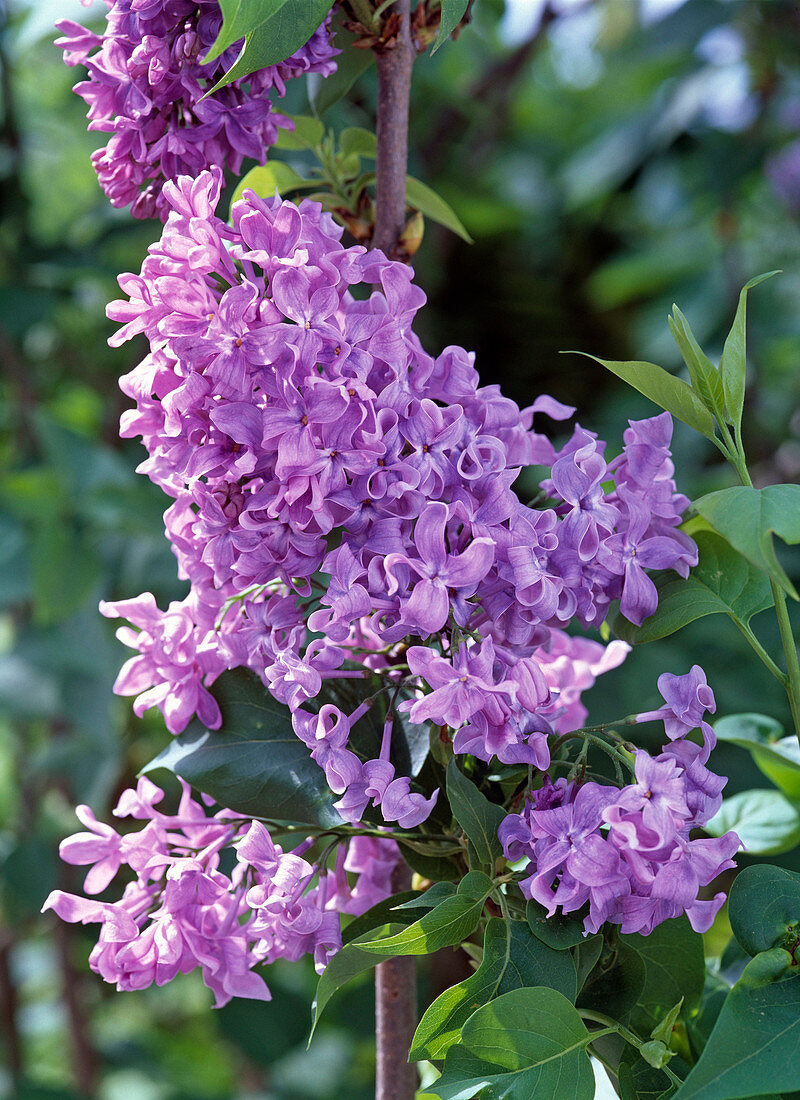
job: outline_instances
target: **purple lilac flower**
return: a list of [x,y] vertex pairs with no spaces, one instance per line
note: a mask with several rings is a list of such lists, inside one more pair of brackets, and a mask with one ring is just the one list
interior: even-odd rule
[[[673,737],[655,759],[641,749],[635,752],[635,781],[620,789],[591,782],[579,785],[560,779],[555,785],[547,779],[519,814],[508,815],[498,832],[508,858],[516,861],[528,857],[530,874],[520,883],[524,894],[543,905],[551,916],[558,908],[567,913],[588,907],[584,920],[586,931],[595,933],[604,921],[620,925],[622,932],[649,933],[658,924],[685,912],[696,931],[707,931],[726,896],[720,892],[711,899],[698,899],[698,892],[733,863],[732,857],[742,844],[732,831],[717,839],[693,839],[691,830],[708,822],[718,808],[724,780],[703,767],[713,744],[702,719],[703,707],[714,709],[714,700],[697,665],[686,676],[667,677],[668,694],[674,699],[690,699],[700,708]],[[695,718],[703,731],[703,746],[683,740]],[[675,713],[667,706],[659,716],[674,730]],[[705,702],[697,704],[698,692]]]
[[88,105],[89,129],[112,134],[106,146],[96,151],[92,158],[101,186],[115,207],[131,205],[134,217],[166,217],[170,209],[162,194],[163,183],[183,175],[196,176],[211,165],[225,166],[238,175],[245,157],[264,163],[269,146],[276,140],[278,127],[292,125],[287,118],[272,111],[272,95],[284,96],[286,81],[306,73],[331,74],[336,68],[328,21],[291,58],[233,82],[205,99],[205,95],[237,58],[241,44],[235,44],[208,65],[200,62],[218,35],[222,16],[215,0],[106,0],[109,9],[105,34],[96,35],[68,19],[56,23],[64,35],[55,43],[63,49],[66,64],[85,66],[89,78],[74,87]]

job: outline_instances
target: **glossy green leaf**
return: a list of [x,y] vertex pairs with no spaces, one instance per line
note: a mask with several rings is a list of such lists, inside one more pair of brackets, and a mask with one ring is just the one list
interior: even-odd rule
[[570,951],[576,968],[578,992],[581,992],[600,959],[604,945],[603,935],[597,934],[585,938]]
[[740,293],[737,310],[732,327],[726,339],[719,367],[719,372],[723,387],[726,406],[732,423],[738,427],[741,423],[746,383],[746,304],[748,291],[779,272],[772,271],[753,278],[745,285]]
[[275,701],[254,673],[240,669],[222,674],[215,683],[213,693],[222,711],[222,724],[220,730],[209,730],[196,718],[182,734],[173,738],[169,746],[143,769],[146,774],[163,767],[179,776],[226,807],[244,814],[277,820],[327,826],[342,824],[323,771],[311,758],[308,749],[297,737],[293,729],[289,709]]
[[[216,40],[201,61],[205,64],[217,58],[233,44],[258,32],[268,30],[273,37],[274,42],[273,51],[282,50],[271,60],[262,62],[258,68],[285,60],[303,45],[321,23],[331,6],[326,0],[219,0],[223,21]],[[292,45],[310,20],[315,18],[316,22],[311,28],[307,37]],[[297,28],[292,34],[291,23],[296,23]]]
[[677,306],[673,304],[673,314],[668,320],[670,330],[689,370],[693,388],[706,406],[720,420],[724,419],[725,402],[722,381],[714,365],[701,349],[686,318]]
[[586,1051],[591,1036],[572,1004],[558,991],[544,987],[526,987],[505,994],[477,1010],[463,1026],[461,1042],[449,1048],[441,1077],[428,1088],[443,1100],[467,1100],[487,1088],[481,1095],[489,1100],[593,1100],[595,1088],[594,1075]]
[[724,800],[719,810],[703,828],[712,836],[719,837],[730,831],[737,832],[746,854],[753,855],[774,855],[792,850],[800,841],[800,802],[789,800],[781,791],[756,789],[740,792]]
[[788,544],[800,543],[800,485],[783,484],[757,489],[747,486],[738,486],[710,493],[694,502],[694,508],[740,553],[771,578],[795,599],[799,598],[795,588],[776,558],[772,538],[775,533]]
[[479,865],[491,871],[498,857],[502,855],[502,846],[498,837],[498,828],[507,815],[501,807],[489,801],[459,769],[453,757],[447,766],[446,779],[447,796],[455,819],[470,841]]
[[599,363],[655,403],[708,438],[714,439],[714,419],[699,397],[686,382],[670,374],[658,365],[641,361],[608,361],[583,352],[576,354],[583,354]]
[[474,243],[472,238],[456,214],[445,200],[428,186],[415,178],[406,176],[406,200],[408,206],[449,229],[468,243]]
[[361,950],[392,955],[416,955],[429,954],[443,947],[455,946],[463,942],[477,927],[486,898],[493,888],[491,879],[479,871],[471,871],[459,884],[455,895],[444,900],[418,920],[400,932],[389,937],[373,937],[370,941],[360,940]]
[[[309,1044],[326,1006],[335,993],[354,978],[378,965],[384,959],[392,957],[392,954],[383,955],[362,950],[360,945],[362,940],[373,935],[370,930],[358,938],[344,945],[332,958],[319,979],[312,1007],[312,1025]],[[382,926],[384,931],[392,934],[403,927],[396,923],[389,923]]]
[[726,1100],[763,1094],[765,1081],[774,1092],[800,1088],[800,1059],[796,1056],[800,1043],[800,981],[791,967],[791,956],[779,947],[762,953],[753,958],[726,999],[708,1042],[699,1059],[675,1095],[675,1100]]
[[555,951],[534,937],[524,922],[491,918],[486,927],[483,959],[477,971],[464,981],[448,989],[433,1002],[421,1019],[411,1047],[410,1058],[415,1060],[442,1058],[453,1044],[459,1041],[462,1026],[476,1008],[503,994],[524,986],[545,985],[564,994],[570,1001],[574,1001],[576,993],[576,976],[574,964],[568,952]]
[[271,198],[277,191],[280,196],[299,190],[308,190],[318,186],[319,180],[304,179],[287,164],[280,161],[273,161],[264,165],[253,168],[238,183],[231,200],[231,206],[243,198],[243,194],[246,189],[251,189],[260,197]]
[[298,51],[310,38],[326,17],[333,0],[221,0],[224,19],[220,34],[203,61],[213,60],[232,44],[244,38],[244,43],[235,62],[206,94],[211,94],[230,83],[266,67],[280,63]]
[[583,918],[575,914],[562,914],[560,910],[549,918],[543,906],[533,900],[529,900],[526,907],[526,918],[533,933],[547,945],[557,950],[566,950],[582,943],[586,940]]
[[446,41],[461,21],[467,10],[468,0],[441,0],[441,18],[439,31],[430,55],[434,55]]
[[324,134],[324,124],[318,119],[310,116],[298,115],[286,115],[295,124],[293,129],[282,128],[278,130],[278,135],[275,143],[276,147],[284,150],[297,151],[317,148]]
[[800,874],[783,868],[762,864],[745,867],[736,877],[730,893],[728,911],[732,929],[737,941],[751,957],[777,946],[791,946],[796,941],[800,924]]
[[672,571],[661,574],[655,581],[658,592],[657,610],[638,627],[631,623],[618,612],[611,623],[614,634],[630,644],[640,644],[667,637],[692,622],[709,615],[725,613],[736,623],[746,626],[753,616],[774,604],[767,577],[730,545],[724,538],[712,531],[700,531],[693,535],[698,547],[699,562],[686,579],[678,578]]
[[613,951],[603,953],[586,980],[577,1002],[580,1007],[590,1008],[620,1020],[626,1019],[642,996],[647,976],[645,963],[638,951],[621,941]]
[[341,9],[337,8],[334,12],[332,23],[335,46],[342,51],[337,57],[337,69],[333,74],[324,78],[314,75],[309,88],[309,97],[313,113],[320,118],[347,94],[360,76],[375,62],[375,54],[370,48],[356,48],[355,43],[359,40],[357,36],[345,28]]
[[645,963],[646,975],[645,983],[632,1018],[636,1027],[646,1035],[682,997],[686,1015],[690,1014],[700,1002],[705,981],[705,967],[702,935],[693,931],[686,916],[661,922],[649,935],[632,934],[620,935],[620,941],[637,951]]
[[784,730],[780,723],[768,716],[750,713],[725,716],[714,724],[714,731],[718,739],[734,744],[750,752],[759,769],[790,798],[800,799],[800,746],[795,736],[784,736]]

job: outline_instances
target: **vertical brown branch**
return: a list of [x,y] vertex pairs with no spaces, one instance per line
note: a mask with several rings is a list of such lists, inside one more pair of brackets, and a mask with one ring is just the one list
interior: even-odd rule
[[[377,1051],[376,1100],[413,1100],[417,1085],[417,1068],[408,1062],[408,1053],[416,1026],[416,964],[414,956],[402,956],[380,963],[376,969],[376,1027]],[[392,888],[395,893],[410,889],[411,873],[406,864],[400,863],[392,876]]]
[[397,26],[396,33],[376,47],[378,80],[376,187],[376,215],[372,245],[391,256],[403,231],[406,219],[406,180],[408,149],[408,126],[411,74],[416,52],[411,33],[411,0],[395,0],[388,19]]

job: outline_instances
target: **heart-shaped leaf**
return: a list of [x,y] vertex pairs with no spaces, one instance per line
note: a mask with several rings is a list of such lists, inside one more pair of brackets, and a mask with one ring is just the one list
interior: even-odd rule
[[752,855],[770,855],[791,851],[800,841],[800,803],[789,799],[779,791],[755,789],[738,793],[723,801],[719,810],[703,828],[711,835],[719,837],[730,831],[736,832],[742,843],[745,853]]
[[796,929],[800,928],[800,874],[780,867],[761,864],[744,868],[737,876],[730,892],[728,913],[734,935],[743,949],[752,956],[777,946],[793,945],[797,938]]
[[773,718],[759,714],[747,713],[725,717],[714,723],[714,731],[718,739],[734,744],[750,752],[759,769],[790,798],[800,799],[800,746],[795,736],[785,737],[783,727]]

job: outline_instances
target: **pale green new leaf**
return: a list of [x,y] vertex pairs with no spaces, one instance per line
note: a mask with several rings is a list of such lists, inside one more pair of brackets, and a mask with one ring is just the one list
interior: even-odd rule
[[444,44],[463,18],[468,6],[468,0],[441,0],[441,18],[439,31],[431,55],[435,54],[438,50]]
[[726,339],[719,367],[719,372],[723,386],[726,406],[732,423],[738,428],[741,423],[746,381],[746,304],[748,291],[772,276],[781,273],[776,270],[754,277],[745,285],[740,293],[737,310],[732,327]]
[[670,329],[689,371],[693,388],[708,409],[720,419],[724,419],[725,402],[722,382],[716,368],[701,349],[687,320],[677,305],[673,305],[673,314],[668,320]]
[[280,161],[272,161],[265,165],[252,168],[238,184],[231,199],[231,206],[243,198],[243,194],[246,189],[251,189],[261,197],[270,198],[277,192],[282,196],[294,191],[311,189],[319,185],[319,180],[304,179],[288,165]]
[[407,205],[454,232],[468,243],[474,243],[472,238],[456,214],[445,200],[428,186],[415,178],[406,176],[406,197]]

